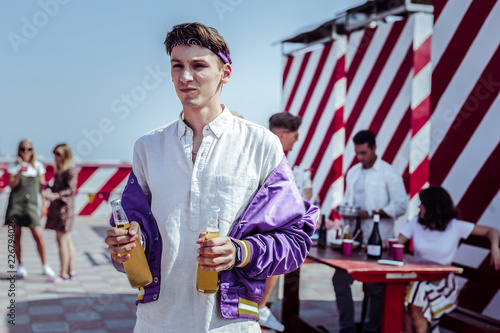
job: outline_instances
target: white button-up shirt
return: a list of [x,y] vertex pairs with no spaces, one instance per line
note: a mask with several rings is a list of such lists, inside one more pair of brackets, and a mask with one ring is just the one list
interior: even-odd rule
[[220,236],[227,235],[231,227],[247,206],[260,186],[281,161],[284,156],[279,138],[263,127],[233,116],[224,105],[224,111],[203,129],[203,140],[193,163],[192,159],[193,131],[182,121],[182,117],[177,121],[148,133],[136,142],[134,150],[133,170],[150,204],[163,240],[160,296],[157,301],[139,305],[137,309],[137,320],[135,332],[261,332],[257,322],[249,319],[224,319],[220,314],[219,294],[203,294],[196,291],[197,255],[197,237],[205,230],[211,206],[218,206],[220,210]]
[[[364,188],[364,205],[359,205],[370,213],[376,209],[380,209],[387,213],[390,217],[381,219],[379,225],[380,234],[383,240],[394,237],[394,222],[396,218],[405,214],[407,207],[408,199],[401,176],[386,162],[378,158],[370,169],[363,170],[362,163],[355,164],[348,172],[346,178],[346,190],[344,198],[344,204],[351,206],[355,206],[355,187],[358,179],[365,171]],[[373,223],[371,219],[365,219],[362,221],[363,241],[366,244],[373,228]]]

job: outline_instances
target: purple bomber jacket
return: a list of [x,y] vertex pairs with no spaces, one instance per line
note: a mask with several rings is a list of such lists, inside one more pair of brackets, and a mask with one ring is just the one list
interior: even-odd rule
[[[265,279],[273,275],[280,275],[294,271],[303,263],[310,249],[312,236],[319,213],[318,208],[303,200],[295,183],[293,173],[285,157],[282,162],[274,169],[252,199],[249,205],[234,224],[228,235],[234,241],[240,245],[240,262],[230,270],[220,272],[220,305],[222,317],[230,319],[239,318],[248,318],[259,320],[257,304],[263,294],[265,287]],[[130,221],[136,221],[140,224],[143,238],[146,245],[145,251],[154,281],[140,290],[136,303],[145,303],[157,300],[160,294],[162,240],[155,220],[145,196],[132,170],[122,196],[122,205]],[[124,273],[123,265],[113,262],[115,268]],[[113,217],[109,223],[114,226]]]

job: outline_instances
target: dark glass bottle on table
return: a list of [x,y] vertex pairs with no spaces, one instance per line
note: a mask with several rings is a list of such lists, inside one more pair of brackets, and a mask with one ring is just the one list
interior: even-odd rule
[[354,237],[354,241],[360,243],[358,244],[362,244],[363,240],[363,233],[361,229],[361,217],[357,215],[356,220],[355,229],[353,234],[355,238]]
[[327,242],[327,229],[325,221],[325,215],[321,215],[321,223],[318,232],[319,236],[318,241],[318,247],[323,249],[326,248]]
[[379,228],[380,214],[373,214],[373,229],[371,234],[368,240],[367,247],[367,257],[370,259],[380,259],[382,255],[382,239],[380,235]]

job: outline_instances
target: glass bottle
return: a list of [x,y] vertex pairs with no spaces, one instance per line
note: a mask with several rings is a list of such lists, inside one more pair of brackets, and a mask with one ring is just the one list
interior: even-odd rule
[[327,240],[327,229],[325,221],[325,215],[321,215],[321,223],[319,229],[318,247],[323,249],[326,248]]
[[343,239],[351,239],[350,228],[350,227],[347,223],[344,227],[343,232]]
[[[214,271],[206,271],[201,268],[199,263],[198,265],[196,284],[196,288],[199,292],[207,294],[214,293],[218,291],[219,287],[219,281],[218,272]],[[212,206],[210,209],[209,219],[207,225],[207,232],[204,240],[208,240],[214,238],[219,237],[219,216],[218,216],[220,209],[216,206]],[[215,257],[218,255],[201,255],[207,257]]]
[[354,241],[359,242],[357,243],[362,244],[363,240],[363,233],[361,227],[361,218],[362,217],[358,216],[356,217],[356,221],[354,233]]
[[[132,288],[137,288],[145,286],[152,282],[152,275],[142,246],[139,240],[135,240],[135,248],[131,251],[127,253],[131,256],[127,261],[123,263],[128,279]],[[123,208],[122,208],[120,199],[117,199],[110,202],[112,209],[115,227],[121,229],[130,229],[130,224]]]
[[382,240],[380,235],[379,228],[380,215],[378,214],[374,214],[373,217],[373,221],[374,223],[372,232],[368,240],[367,247],[367,257],[371,259],[380,259],[382,255]]

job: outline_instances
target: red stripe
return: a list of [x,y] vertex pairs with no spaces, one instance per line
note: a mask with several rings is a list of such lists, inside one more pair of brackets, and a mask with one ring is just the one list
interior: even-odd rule
[[314,74],[300,109],[299,108],[298,116],[302,118],[306,110],[310,100],[316,87],[324,67],[324,66],[332,48],[332,43],[327,43],[323,49]]
[[[445,137],[437,149],[431,161],[431,182],[435,184],[441,184],[444,180],[452,167],[485,115],[487,113],[499,92],[500,84],[500,46],[496,49],[495,53],[479,78],[453,122]],[[492,110],[489,112],[496,112],[499,110]]]
[[500,144],[499,142],[493,151],[483,165],[469,186],[466,192],[458,204],[457,207],[461,214],[461,218],[464,220],[476,223],[489,205],[500,189],[500,174],[497,172],[500,164]]
[[350,137],[353,129],[373,89],[376,84],[383,69],[399,37],[400,36],[405,25],[408,20],[402,20],[394,23],[392,28],[379,54],[371,72],[370,73],[361,91],[346,123],[346,142]]
[[409,167],[409,163],[406,167],[404,172],[403,173],[402,177],[406,192],[406,193],[410,193],[410,178]]
[[312,52],[307,52],[304,56],[296,79],[290,95],[285,108],[285,111],[289,111],[294,98],[297,90],[299,86],[306,68]]
[[295,161],[295,165],[300,165],[305,154],[307,150],[318,125],[321,117],[332,94],[333,89],[337,81],[344,77],[344,73],[343,69],[345,65],[345,56],[338,59],[322,98],[321,102],[319,104],[316,112],[307,133],[303,143],[300,148],[299,152]]
[[78,176],[77,188],[80,188],[92,175],[98,168],[97,166],[91,166],[93,167],[87,166],[85,166],[79,171]]
[[421,190],[429,179],[429,160],[427,155],[420,164],[410,175],[410,186],[409,193],[411,198]]
[[493,7],[498,2],[495,0],[474,0],[468,9],[455,32],[446,49],[442,55],[433,72],[432,79],[432,88],[431,113],[433,113],[448,85],[452,79],[465,56]]
[[104,185],[98,192],[95,197],[92,203],[89,202],[80,212],[79,215],[86,215],[84,216],[90,215],[99,207],[101,203],[109,198],[109,194],[130,174],[131,168],[127,167],[120,167],[115,173]]
[[401,120],[384,153],[382,157],[383,160],[390,164],[393,164],[394,159],[401,147],[407,135],[410,130],[411,122],[411,108],[409,105],[408,108]]
[[[311,165],[312,173],[312,177],[314,180],[315,171],[318,170],[320,164],[323,158],[329,158],[325,153],[334,135],[339,129],[343,128],[343,112],[344,108],[342,107],[336,111],[334,116],[323,139],[318,151]],[[340,173],[343,171],[340,169]]]
[[350,65],[347,70],[346,81],[347,86],[347,90],[349,90],[350,85],[359,67],[361,62],[364,57],[367,50],[372,40],[374,33],[375,35],[376,28],[372,29],[369,28],[364,30],[364,32],[359,44],[357,47],[356,52]]
[[377,134],[378,133],[392,106],[397,97],[402,93],[401,91],[408,76],[411,70],[413,58],[412,55],[413,52],[411,46],[407,52],[403,61],[398,69],[396,74],[393,80],[390,85],[388,90],[383,99],[383,100],[375,114],[369,127],[370,130]]
[[448,0],[434,0],[433,3],[433,9],[434,21],[435,23],[438,19],[443,9],[447,3]]
[[0,178],[0,193],[8,186],[9,178],[9,173],[8,175],[7,170],[3,170],[5,171]]
[[318,194],[321,203],[322,202],[323,202],[327,195],[328,191],[329,191],[332,184],[338,179],[342,176],[342,156],[339,157],[333,161],[332,165],[326,177]]
[[424,67],[430,63],[431,59],[431,37],[430,35],[418,49],[414,51],[413,68],[414,76],[416,76]]
[[294,58],[294,57],[289,55],[288,57],[287,55],[287,59],[283,74],[283,80],[282,82],[284,88],[285,83],[289,73],[289,71],[292,65]]
[[430,102],[431,96],[429,95],[413,110],[412,115],[412,121],[411,125],[412,129],[412,139],[416,135],[425,124],[429,121],[430,115]]

